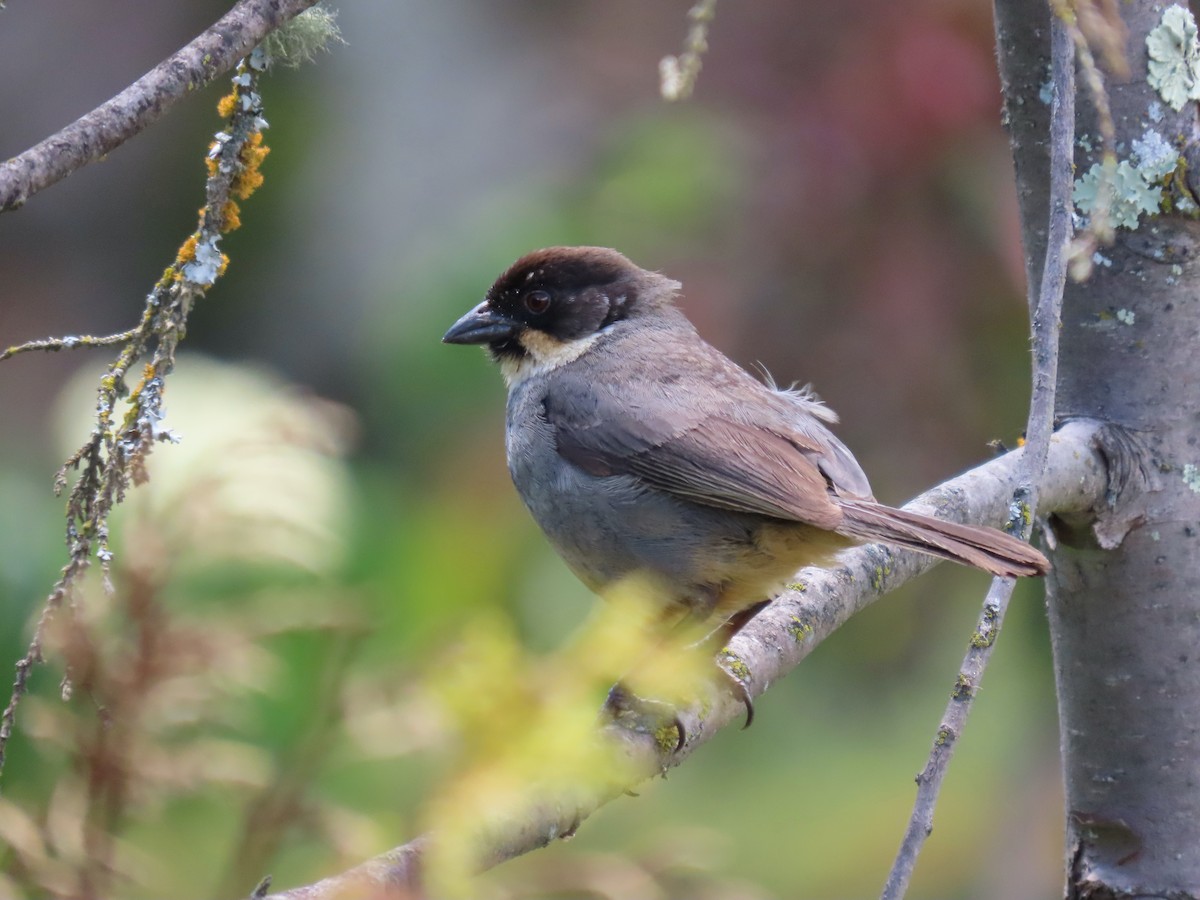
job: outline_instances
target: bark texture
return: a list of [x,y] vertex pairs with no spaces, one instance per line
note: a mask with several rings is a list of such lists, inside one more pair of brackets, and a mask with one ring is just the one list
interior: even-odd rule
[[[1056,672],[1067,808],[1066,895],[1071,898],[1200,898],[1200,415],[1196,354],[1200,347],[1200,300],[1198,296],[1200,225],[1185,216],[1143,215],[1135,229],[1118,228],[1113,245],[1100,248],[1091,280],[1067,286],[1063,308],[1057,417],[1090,417],[1104,422],[1112,482],[1107,503],[1083,516],[1061,515],[1050,520],[1058,541],[1047,589]],[[1017,177],[1028,272],[1040,272],[1047,208],[1047,106],[1038,98],[1048,67],[1050,13],[1043,0],[997,0],[995,8],[1000,66]],[[1117,5],[1129,32],[1126,54],[1132,76],[1108,83],[1119,157],[1126,160],[1133,142],[1154,129],[1187,157],[1197,135],[1195,103],[1174,112],[1147,82],[1147,33],[1161,21],[1166,4],[1135,0]],[[1082,86],[1076,127],[1083,147],[1100,147],[1095,109]],[[1099,157],[1076,147],[1077,175],[1086,172]]]

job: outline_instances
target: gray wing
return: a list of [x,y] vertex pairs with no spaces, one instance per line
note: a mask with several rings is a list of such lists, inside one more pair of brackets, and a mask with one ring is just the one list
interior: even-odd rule
[[[833,493],[843,486],[852,494],[870,496],[865,479],[847,450],[815,420],[807,428],[789,427],[786,416],[766,415],[767,422],[753,422],[731,410],[704,410],[659,391],[651,392],[649,401],[633,404],[623,400],[615,390],[561,373],[543,401],[545,417],[554,430],[558,453],[567,461],[596,476],[633,475],[651,486],[700,504],[806,523],[833,530],[842,522],[842,512]],[[774,393],[765,408],[773,406]],[[766,394],[770,389],[757,385]]]

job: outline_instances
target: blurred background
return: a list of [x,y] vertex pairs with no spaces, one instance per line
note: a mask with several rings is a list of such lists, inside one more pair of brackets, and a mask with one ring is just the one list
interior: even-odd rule
[[[684,283],[683,306],[704,335],[743,365],[763,364],[780,382],[813,382],[885,502],[898,503],[988,456],[988,440],[1016,441],[1029,391],[1023,272],[1007,141],[1002,128],[989,5],[963,0],[720,3],[694,98],[670,105],[658,97],[658,60],[683,48],[688,1],[410,0],[335,6],[346,45],[298,70],[273,72],[261,85],[269,127],[265,186],[243,206],[243,228],[224,240],[230,270],[195,311],[166,406],[183,444],[155,451],[153,477],[114,521],[116,594],[85,590],[79,619],[88,649],[70,704],[58,700],[62,655],[37,671],[0,790],[0,896],[77,896],[105,853],[119,897],[242,897],[269,871],[280,888],[317,879],[417,835],[471,738],[439,709],[437,681],[458,657],[545,660],[567,642],[596,602],[550,551],[512,491],[503,459],[503,382],[479,352],[441,346],[440,335],[517,255],[548,244],[606,244]],[[600,811],[575,837],[487,874],[476,887],[480,897],[827,898],[877,895],[904,829],[914,790],[986,585],[985,576],[944,567],[852,621],[758,703],[754,729],[723,734],[668,777]],[[51,335],[120,332],[135,323],[144,296],[194,226],[223,79],[183,103],[151,130],[0,218],[0,345]],[[915,898],[1026,898],[1060,891],[1062,821],[1052,680],[1039,586],[1024,584],[956,757],[910,895]],[[13,156],[110,97],[221,16],[222,1],[10,2],[0,16],[0,155]],[[19,357],[0,365],[0,662],[16,660],[65,557],[53,472],[87,436],[96,380],[111,356],[97,350]]]

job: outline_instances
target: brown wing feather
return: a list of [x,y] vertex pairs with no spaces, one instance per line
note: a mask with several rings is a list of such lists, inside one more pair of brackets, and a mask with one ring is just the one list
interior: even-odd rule
[[546,419],[554,430],[558,453],[565,459],[595,476],[634,475],[656,488],[704,505],[807,523],[833,531],[843,518],[830,493],[828,478],[818,466],[824,459],[820,442],[799,433],[781,434],[769,428],[735,421],[731,416],[701,410],[660,397],[634,406],[621,401],[616,394],[600,386],[565,377],[565,372],[542,402]]
[[625,458],[626,469],[654,486],[702,504],[801,522],[835,531],[843,518],[839,507],[833,501],[825,478],[814,462],[790,440],[772,432],[714,417],[651,449]]

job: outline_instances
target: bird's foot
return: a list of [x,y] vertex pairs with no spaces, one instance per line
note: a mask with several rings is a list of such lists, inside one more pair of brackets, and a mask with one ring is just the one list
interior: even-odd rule
[[[679,753],[687,744],[689,733],[685,720],[676,707],[667,702],[643,697],[634,693],[622,682],[618,682],[610,689],[604,705],[604,712],[610,719],[658,736],[660,745],[667,749],[665,732],[673,728],[676,733],[672,753]],[[726,650],[719,657],[725,664],[715,666],[720,675],[716,681],[717,685],[728,690],[745,707],[744,731],[754,722],[755,710],[750,692],[737,672],[739,665],[744,669],[744,664]]]
[[660,746],[664,743],[665,731],[673,728],[676,733],[672,752],[677,753],[686,745],[687,730],[676,708],[667,702],[642,697],[632,692],[621,682],[617,682],[610,690],[604,704],[604,713],[613,721],[633,726],[639,730],[648,731],[659,737]]

